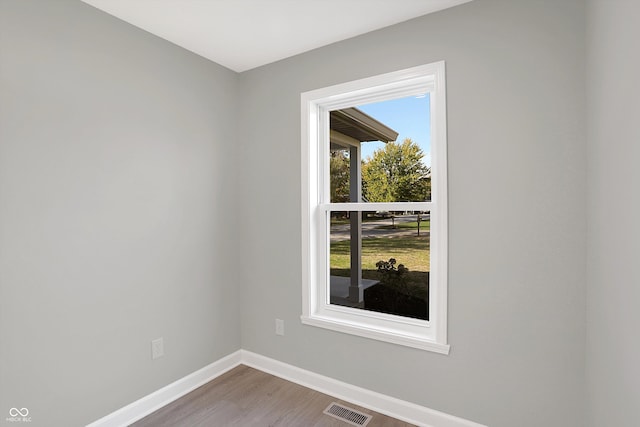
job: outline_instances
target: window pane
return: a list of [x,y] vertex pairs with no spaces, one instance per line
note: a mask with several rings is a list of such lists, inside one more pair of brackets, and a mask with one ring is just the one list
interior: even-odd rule
[[330,303],[332,304],[426,320],[429,320],[428,305],[430,258],[430,216],[428,212],[413,212],[409,211],[385,215],[373,212],[331,212],[330,249]]
[[[329,153],[331,202],[419,202],[431,200],[430,113],[430,94],[425,94],[337,110],[330,112],[330,124],[331,132]],[[353,178],[354,173],[358,179]]]

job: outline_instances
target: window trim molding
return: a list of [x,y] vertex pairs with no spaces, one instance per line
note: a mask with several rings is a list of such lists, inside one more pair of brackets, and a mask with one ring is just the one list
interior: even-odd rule
[[[448,227],[447,222],[447,155],[445,62],[441,61],[301,93],[301,132],[302,136],[301,161],[302,263],[302,323],[332,330],[448,355],[450,347],[447,340]],[[322,303],[321,296],[326,296],[326,286],[322,283],[327,276],[328,248],[327,223],[328,213],[333,210],[387,210],[395,204],[410,207],[419,205],[419,210],[431,210],[431,269],[429,293],[429,321],[408,318]],[[364,203],[329,204],[328,196],[329,180],[323,158],[330,132],[328,118],[328,111],[366,103],[378,102],[428,92],[430,93],[431,117],[432,200],[428,202]],[[319,286],[325,286],[324,292],[320,292]]]

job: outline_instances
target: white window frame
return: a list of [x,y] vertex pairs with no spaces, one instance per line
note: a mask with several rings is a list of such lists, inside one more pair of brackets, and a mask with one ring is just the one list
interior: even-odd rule
[[[445,63],[442,61],[302,93],[301,98],[302,138],[301,172],[302,192],[302,323],[341,332],[445,354],[450,353],[447,338],[447,272],[448,268],[447,221],[447,156]],[[355,203],[330,203],[329,166],[329,111],[426,93],[430,95],[432,200],[428,202]],[[329,216],[332,211],[373,211],[411,210],[430,211],[430,260],[429,317],[428,321],[330,304],[328,295],[329,281]]]

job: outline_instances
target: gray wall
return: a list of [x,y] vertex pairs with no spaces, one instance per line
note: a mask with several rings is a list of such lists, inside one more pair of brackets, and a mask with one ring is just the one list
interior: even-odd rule
[[[632,0],[587,0],[516,0],[480,0],[349,40],[238,75],[75,1],[0,0],[0,421],[13,406],[30,408],[34,426],[63,426],[89,423],[241,347],[344,381],[493,426],[635,426],[640,398],[637,333],[640,274],[635,266],[640,249],[640,204],[633,166],[640,155],[636,110],[640,92],[640,61],[635,53],[640,6]],[[443,356],[300,325],[300,164],[299,94],[303,91],[437,60],[447,61],[450,177],[450,356]],[[167,356],[150,361],[150,340],[164,335]],[[286,336],[274,336],[273,318],[286,320]]]
[[[586,241],[586,152],[584,70],[584,5],[581,0],[515,1],[478,0],[464,5],[361,36],[244,73],[240,77],[241,119],[252,126],[242,126],[240,152],[242,163],[240,234],[245,256],[253,266],[242,270],[242,347],[343,381],[496,427],[583,426]],[[449,324],[451,355],[444,356],[301,325],[300,218],[300,92],[438,60],[446,60],[448,89],[450,260]],[[274,336],[275,317],[285,319],[285,337]]]
[[593,0],[589,2],[588,37],[588,82],[589,106],[587,120],[589,128],[588,165],[589,223],[587,315],[587,378],[589,394],[587,404],[591,426],[633,427],[640,425],[640,342],[638,338],[640,289],[640,189],[638,183],[638,161],[640,157],[640,128],[638,124],[640,92],[640,58],[638,54],[640,3],[634,0]]
[[[34,426],[74,426],[86,424],[212,362],[240,348],[237,281],[234,277],[235,240],[232,234],[234,195],[232,188],[234,125],[238,75],[77,1],[0,0],[0,419],[4,425],[10,407],[28,407]],[[151,361],[149,341],[164,336],[166,357]]]

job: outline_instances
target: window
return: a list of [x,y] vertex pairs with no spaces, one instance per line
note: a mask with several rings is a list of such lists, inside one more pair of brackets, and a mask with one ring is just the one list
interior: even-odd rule
[[[444,61],[302,93],[302,241],[303,303],[301,321],[306,324],[412,347],[448,354],[447,333],[447,185],[445,80]],[[406,139],[376,111],[390,111],[409,117],[402,108],[421,108],[412,126],[426,134],[426,144]]]

